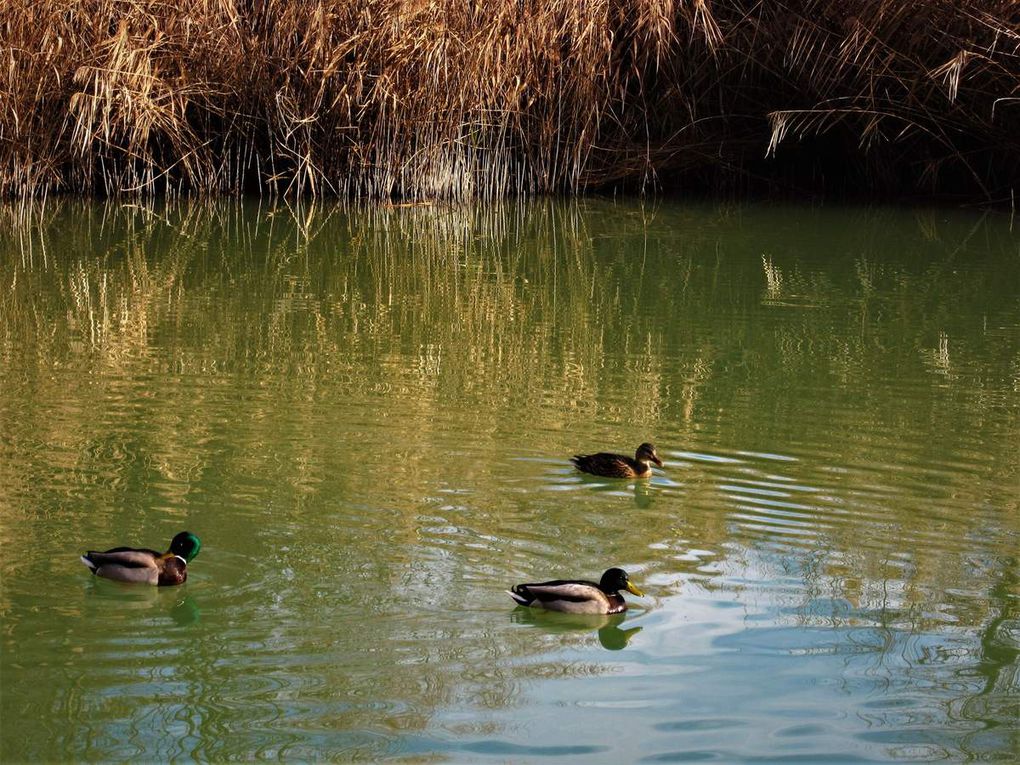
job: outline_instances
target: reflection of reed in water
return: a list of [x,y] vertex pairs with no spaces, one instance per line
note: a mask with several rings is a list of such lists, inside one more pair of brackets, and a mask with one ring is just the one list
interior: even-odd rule
[[[727,442],[776,439],[780,422],[797,420],[800,395],[763,395],[813,383],[832,397],[867,397],[880,385],[886,344],[907,345],[911,356],[929,364],[949,392],[969,396],[974,377],[956,372],[980,365],[982,350],[957,341],[951,315],[980,300],[996,324],[996,269],[979,270],[962,288],[951,267],[973,239],[992,252],[1012,252],[993,228],[878,212],[847,220],[807,217],[794,250],[787,233],[723,209],[658,209],[589,202],[534,202],[483,207],[304,207],[265,209],[249,205],[184,203],[163,207],[88,207],[73,202],[3,208],[0,247],[17,255],[0,260],[0,308],[0,395],[22,409],[10,438],[66,444],[49,459],[64,480],[114,505],[131,487],[148,486],[171,511],[186,509],[203,474],[270,477],[266,491],[280,491],[296,514],[329,486],[336,494],[372,495],[381,471],[415,496],[427,496],[441,469],[428,455],[458,451],[472,470],[489,471],[511,437],[552,454],[570,454],[577,446],[571,431],[632,431],[634,442],[663,431],[679,440],[699,426]],[[899,428],[915,427],[917,417],[878,397],[844,408],[832,428],[862,465],[887,460]],[[893,574],[877,547],[860,548],[856,523],[826,517],[815,538],[850,557],[869,555],[868,572]],[[635,501],[649,516],[623,540],[624,558],[642,555],[647,538],[669,539],[675,519],[635,489]],[[724,513],[693,513],[683,534],[700,547],[715,548],[734,531]],[[1015,421],[1002,419],[997,380],[988,393],[972,397],[976,418],[996,423],[996,444],[1020,440]],[[719,503],[718,475],[701,468],[684,474],[685,505],[696,509]],[[11,496],[30,496],[40,476],[0,463],[0,478]],[[872,254],[876,241],[913,242],[919,233],[933,250]],[[871,507],[866,522],[909,531],[915,517],[903,512],[880,516]],[[986,490],[978,475],[955,477],[957,494],[979,503]],[[415,540],[415,514],[394,512],[389,524],[398,540]],[[925,581],[940,581],[934,557],[912,568]],[[339,455],[357,444],[364,470],[349,470]],[[144,411],[145,427],[127,434],[121,417]],[[846,242],[847,256],[816,254],[832,240]],[[829,515],[831,508],[809,500],[808,521]],[[928,399],[926,419],[953,415]],[[876,418],[893,424],[885,437],[868,426]],[[1007,455],[1006,482],[1020,470]],[[969,519],[953,518],[965,537]],[[851,315],[854,332],[837,331]]]
[[[645,572],[698,577],[699,587],[743,556],[796,564],[811,599],[823,594],[919,618],[927,595],[968,587],[951,614],[959,626],[979,625],[998,673],[988,683],[1008,686],[1008,656],[998,648],[982,592],[1005,578],[1014,515],[986,511],[1015,506],[1017,422],[1001,413],[1014,381],[984,357],[1013,303],[995,288],[1002,269],[976,272],[961,286],[950,266],[971,230],[924,221],[934,252],[872,255],[873,239],[916,236],[916,225],[867,215],[834,233],[832,221],[800,226],[797,250],[784,231],[719,210],[657,211],[595,203],[535,203],[486,208],[274,209],[228,205],[104,209],[62,203],[14,215],[1,240],[0,289],[0,412],[18,412],[5,418],[0,477],[7,554],[0,561],[0,577],[9,582],[32,550],[52,544],[37,508],[58,507],[72,525],[88,518],[86,507],[147,507],[168,514],[200,513],[240,550],[265,550],[264,517],[287,534],[290,551],[251,561],[250,580],[276,596],[255,615],[245,610],[250,590],[235,594],[244,624],[186,644],[185,680],[206,694],[186,701],[187,725],[198,731],[257,709],[269,748],[301,738],[290,727],[374,729],[380,717],[406,731],[426,727],[432,710],[468,699],[493,708],[516,704],[529,677],[599,671],[603,666],[539,667],[524,677],[504,660],[532,649],[527,640],[505,645],[505,632],[426,618],[428,612],[471,600],[479,571],[502,584],[510,538],[524,555],[582,555],[643,563]],[[659,435],[675,486],[635,487],[634,502],[587,502],[598,517],[576,519],[572,507],[534,517],[535,496],[507,497],[507,450],[565,458],[577,448],[577,431],[633,442]],[[875,484],[908,432],[918,442],[933,422],[945,439],[978,455],[957,474],[898,471],[896,492]],[[730,450],[750,442],[784,448],[800,436],[799,460],[775,464],[748,456],[727,462],[670,455],[689,437],[712,438]],[[908,412],[900,395],[884,399],[886,362],[898,357],[930,365],[940,384]],[[278,655],[314,660],[324,652],[341,658],[372,654],[373,662],[327,665],[299,678]],[[979,301],[990,322],[983,341],[952,322]],[[307,616],[309,602],[322,614],[358,613],[359,628],[338,631]],[[634,630],[610,623],[576,633],[587,641],[595,629],[606,648],[625,643]],[[265,661],[261,672],[241,678],[219,653],[224,643],[240,647],[237,661]],[[794,429],[816,387],[835,413]],[[942,490],[942,505],[920,509],[901,502],[909,479],[914,498]],[[10,612],[6,587],[0,601],[11,636],[27,631]],[[972,566],[969,540],[976,537],[994,563]],[[543,622],[534,631],[568,640],[574,630]],[[815,255],[832,241],[845,241],[852,256]],[[564,529],[575,534],[579,551],[557,552]],[[934,550],[924,533],[950,527]],[[229,503],[232,522],[205,511]],[[990,231],[981,246],[1009,252]],[[899,392],[914,370],[894,369]],[[369,582],[369,593],[328,584]],[[203,627],[225,611],[207,606]],[[28,457],[48,444],[43,461]]]

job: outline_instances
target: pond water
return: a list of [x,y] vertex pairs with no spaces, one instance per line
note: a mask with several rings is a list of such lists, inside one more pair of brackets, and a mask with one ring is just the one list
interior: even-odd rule
[[[484,207],[302,208],[190,204],[150,207],[66,203],[0,210],[0,477],[3,761],[336,760],[431,762],[576,762],[1014,760],[1020,750],[1020,235],[1007,215],[952,211],[653,204],[587,200]],[[504,590],[515,582],[598,575],[621,565],[645,592],[622,617],[581,619],[516,609]],[[182,528],[203,539],[184,587],[158,589],[96,580],[77,559],[84,550],[132,544],[163,549]],[[567,461],[575,452],[633,449],[654,440],[666,465],[647,481],[583,479]]]

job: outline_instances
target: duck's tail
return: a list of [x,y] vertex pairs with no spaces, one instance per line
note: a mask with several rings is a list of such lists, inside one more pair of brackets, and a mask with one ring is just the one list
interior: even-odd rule
[[519,605],[526,606],[530,606],[533,601],[533,599],[520,594],[514,590],[506,590],[507,594]]
[[89,568],[92,574],[96,574],[98,567],[89,557],[89,553],[80,556],[80,561]]

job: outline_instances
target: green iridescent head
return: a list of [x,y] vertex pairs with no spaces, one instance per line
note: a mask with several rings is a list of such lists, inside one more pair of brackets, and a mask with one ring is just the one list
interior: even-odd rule
[[190,563],[198,554],[201,548],[201,541],[197,536],[187,531],[183,531],[176,535],[172,541],[169,550],[172,554],[182,557],[186,562]]
[[600,588],[606,592],[616,592],[624,590],[638,596],[643,596],[643,592],[636,587],[629,579],[628,574],[623,570],[619,568],[611,568],[604,572],[600,582]]

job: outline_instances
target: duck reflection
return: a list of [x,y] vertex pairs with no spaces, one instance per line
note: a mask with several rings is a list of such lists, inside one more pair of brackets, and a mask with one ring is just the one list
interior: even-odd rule
[[633,487],[634,493],[634,501],[637,507],[641,509],[647,509],[653,504],[653,492],[648,482],[635,482]]
[[656,487],[654,481],[637,480],[630,484],[617,480],[608,482],[605,478],[583,474],[579,474],[577,482],[584,485],[586,490],[590,490],[594,492],[611,494],[621,496],[627,496],[627,489],[632,490],[635,504],[639,509],[647,509],[653,504]]
[[633,635],[640,631],[642,627],[632,627],[622,630],[621,625],[627,618],[626,614],[605,615],[597,614],[571,614],[528,608],[517,608],[509,615],[514,623],[536,627],[552,634],[563,634],[575,632],[587,632],[596,631],[602,647],[608,650],[620,650],[626,647]]
[[199,622],[201,613],[198,603],[192,595],[181,593],[180,589],[171,590],[167,588],[144,587],[100,578],[92,578],[86,591],[89,598],[95,598],[106,602],[99,604],[93,602],[92,607],[110,608],[115,605],[119,611],[134,610],[148,612],[146,616],[158,616],[163,611],[177,626],[189,626]]
[[188,626],[196,624],[200,621],[201,613],[200,609],[194,598],[190,595],[186,595],[170,609],[169,614],[177,626]]

